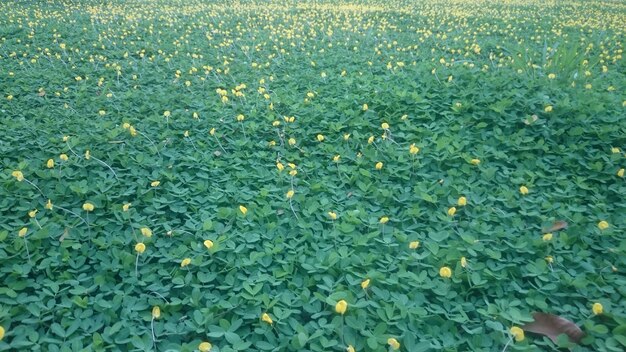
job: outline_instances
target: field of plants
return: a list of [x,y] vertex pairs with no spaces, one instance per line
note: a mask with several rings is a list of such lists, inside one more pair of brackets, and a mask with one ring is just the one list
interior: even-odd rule
[[626,93],[626,3],[622,1],[457,0],[262,1],[138,0],[86,1],[0,1],[0,315],[0,351],[548,351],[563,348],[575,351],[624,351],[626,347]]

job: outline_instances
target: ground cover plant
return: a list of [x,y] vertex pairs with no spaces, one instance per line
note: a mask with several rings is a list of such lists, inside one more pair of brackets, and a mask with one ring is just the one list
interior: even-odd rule
[[[626,182],[626,69],[623,58],[626,6],[623,1],[346,1],[114,1],[7,1],[0,3],[0,234],[0,350],[25,351],[535,351],[568,348],[575,351],[623,351],[626,347]],[[556,317],[581,329],[584,337],[570,339],[559,330],[541,333]]]

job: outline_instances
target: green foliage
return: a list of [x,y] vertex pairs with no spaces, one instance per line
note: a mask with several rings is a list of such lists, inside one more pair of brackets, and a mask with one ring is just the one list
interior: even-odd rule
[[[4,283],[0,289],[1,350],[81,351],[128,350],[195,351],[203,340],[211,342],[214,351],[345,351],[350,344],[358,351],[383,351],[395,337],[403,351],[455,351],[508,349],[531,351],[570,347],[574,350],[623,351],[626,346],[626,276],[626,207],[623,169],[626,165],[626,70],[622,56],[626,9],[618,2],[587,1],[552,4],[525,0],[512,3],[375,1],[302,3],[276,1],[221,4],[181,0],[117,1],[107,2],[0,2],[0,216],[0,268]],[[522,342],[511,342],[510,327],[527,324],[536,310],[569,318],[588,334],[579,345],[528,334]],[[570,226],[545,238],[542,229],[562,219]],[[340,299],[349,303],[344,315],[334,311]],[[592,314],[593,303],[602,303],[603,314]],[[273,323],[260,319],[267,312]],[[160,317],[150,313],[160,306]]]

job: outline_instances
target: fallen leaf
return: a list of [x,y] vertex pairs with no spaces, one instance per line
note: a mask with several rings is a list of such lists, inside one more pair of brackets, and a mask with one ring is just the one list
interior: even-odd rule
[[549,227],[545,228],[542,229],[543,233],[548,233],[555,232],[560,230],[565,229],[568,227],[568,223],[564,221],[560,220],[556,221]]
[[525,331],[544,335],[550,338],[553,342],[557,343],[557,337],[561,334],[566,334],[572,342],[578,343],[585,334],[576,324],[564,318],[551,314],[537,312],[533,314],[534,321],[521,327]]
[[59,242],[63,242],[69,235],[69,229],[67,228],[66,227],[62,235],[60,236],[59,241]]

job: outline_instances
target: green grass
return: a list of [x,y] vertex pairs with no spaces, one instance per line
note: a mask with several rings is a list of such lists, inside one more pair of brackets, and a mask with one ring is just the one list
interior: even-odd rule
[[[626,346],[626,217],[626,185],[623,174],[626,163],[626,66],[623,59],[626,5],[620,1],[508,2],[450,1],[270,2],[118,1],[107,2],[0,2],[0,271],[3,277],[0,299],[0,350],[87,351],[124,350],[195,351],[203,341],[212,343],[212,351],[346,351],[386,351],[395,337],[402,351],[539,351],[571,346],[573,351],[623,351]],[[533,311],[556,314],[577,323],[587,336],[577,345],[528,333],[523,341],[512,343],[509,328],[531,322]],[[570,225],[545,241],[542,229],[562,220]],[[336,304],[343,299],[349,304],[344,314],[336,313]],[[602,303],[603,314],[593,315],[592,304]],[[439,275],[442,267],[451,269],[450,279]],[[145,245],[144,253],[136,253],[137,242]],[[266,312],[273,324],[261,319]]]

